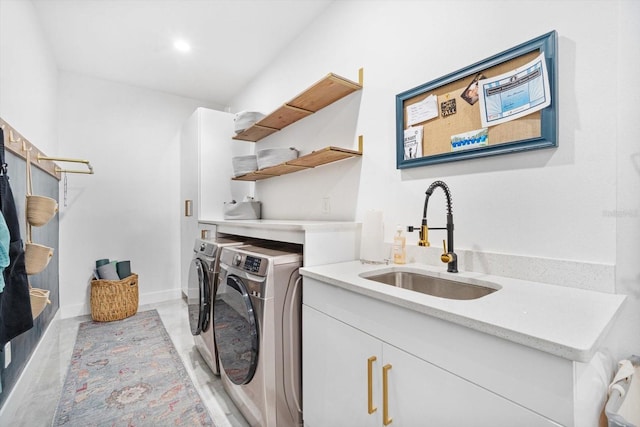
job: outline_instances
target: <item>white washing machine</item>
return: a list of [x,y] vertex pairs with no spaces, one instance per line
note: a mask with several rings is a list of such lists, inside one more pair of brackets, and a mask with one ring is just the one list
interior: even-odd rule
[[301,383],[301,277],[298,271],[302,264],[302,257],[299,246],[278,249],[253,246],[226,247],[221,251],[219,281],[213,309],[215,336],[219,351],[220,372],[224,387],[251,426],[278,427],[302,426]]
[[189,268],[187,296],[188,312],[191,332],[194,337],[194,342],[201,355],[214,374],[219,375],[218,360],[212,323],[213,300],[218,282],[219,263],[221,248],[231,246],[241,246],[243,242],[230,239],[207,240],[197,238],[194,245],[194,255]]

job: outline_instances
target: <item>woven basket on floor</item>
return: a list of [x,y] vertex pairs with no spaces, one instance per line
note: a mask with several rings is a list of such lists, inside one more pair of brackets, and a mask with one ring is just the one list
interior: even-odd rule
[[93,320],[103,322],[119,320],[135,315],[138,308],[138,274],[133,274],[126,278],[121,280],[105,280],[97,279],[91,281],[91,315]]

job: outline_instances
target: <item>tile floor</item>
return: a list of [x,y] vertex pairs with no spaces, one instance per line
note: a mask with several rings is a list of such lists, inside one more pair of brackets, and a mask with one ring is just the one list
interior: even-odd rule
[[[52,322],[18,383],[0,411],[0,425],[32,427],[50,426],[54,415],[71,357],[77,334],[78,324],[91,319],[89,315],[61,320],[57,318]],[[248,427],[247,423],[224,391],[219,377],[214,376],[194,345],[187,316],[187,304],[181,299],[157,304],[140,306],[139,311],[156,309],[201,397],[209,410],[216,427]]]

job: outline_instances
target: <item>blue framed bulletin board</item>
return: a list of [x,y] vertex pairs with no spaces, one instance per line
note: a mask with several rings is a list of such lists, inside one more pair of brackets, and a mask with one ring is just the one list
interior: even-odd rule
[[396,119],[397,169],[401,169],[542,148],[558,147],[558,119],[557,56],[557,32],[553,31],[457,71],[396,95]]

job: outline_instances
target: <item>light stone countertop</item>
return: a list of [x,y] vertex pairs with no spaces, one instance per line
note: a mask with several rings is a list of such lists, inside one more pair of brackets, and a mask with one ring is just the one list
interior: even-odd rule
[[[580,362],[588,362],[599,348],[623,303],[626,296],[579,289],[471,272],[448,273],[445,266],[435,267],[423,264],[389,265],[362,264],[359,260],[341,263],[301,268],[302,275],[348,290],[464,326],[568,359]],[[479,284],[501,289],[484,297],[473,300],[455,300],[436,297],[379,283],[358,276],[363,273],[390,271],[399,269]]]
[[248,228],[294,231],[337,230],[358,228],[361,224],[351,221],[332,221],[310,220],[272,220],[268,219],[248,220],[213,220],[202,219],[198,222],[205,224],[211,224],[215,225]]
[[[252,220],[208,220],[200,219],[199,224],[210,224],[215,226],[220,233],[243,235],[248,237],[261,238],[301,244],[305,244],[305,235],[311,233],[357,232],[361,224],[347,221],[324,221],[302,220],[270,220],[266,219]],[[342,260],[353,259],[353,256],[340,259]]]

